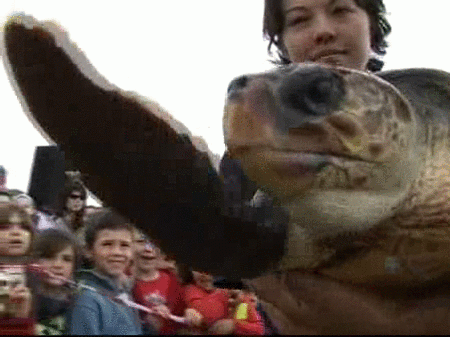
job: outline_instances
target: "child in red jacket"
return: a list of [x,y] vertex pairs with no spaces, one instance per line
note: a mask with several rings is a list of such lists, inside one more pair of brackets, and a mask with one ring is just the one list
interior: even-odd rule
[[163,260],[163,257],[158,248],[153,244],[141,233],[135,233],[134,246],[135,250],[134,271],[134,279],[133,296],[136,302],[158,311],[161,315],[143,315],[144,320],[162,335],[175,334],[182,325],[163,317],[170,313],[177,316],[184,316],[189,325],[194,318],[190,311],[186,311],[181,284],[176,274],[175,266],[171,267],[170,263]]
[[[217,334],[252,335],[262,335],[264,332],[264,327],[254,304],[250,299],[244,296],[233,298],[233,293],[226,289],[221,289],[214,287],[213,278],[210,274],[201,272],[191,271],[191,273],[185,281],[185,299],[187,307],[196,311],[201,317],[201,323],[194,332],[200,333]],[[245,314],[242,314],[242,308],[239,313],[237,311],[240,304],[245,304],[240,308],[244,307]]]
[[226,332],[223,334],[227,334],[234,330],[234,325],[233,320],[228,318],[228,311],[229,295],[227,290],[215,288],[212,284],[212,277],[208,274],[193,271],[193,281],[186,285],[184,289],[185,299],[187,307],[197,312],[201,318],[200,324],[194,330],[194,332],[201,333],[205,333],[214,326]]
[[229,316],[234,319],[235,324],[234,335],[264,335],[264,324],[256,308],[257,300],[255,294],[245,290],[229,290],[230,297],[229,302]]

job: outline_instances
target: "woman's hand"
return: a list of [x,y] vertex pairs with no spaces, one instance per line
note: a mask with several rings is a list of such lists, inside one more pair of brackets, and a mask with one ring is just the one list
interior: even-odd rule
[[27,287],[19,285],[21,286],[11,287],[9,290],[9,301],[11,304],[15,304],[15,312],[13,313],[16,318],[26,318],[30,316],[31,310],[32,298],[31,291]]
[[186,319],[189,326],[194,327],[198,327],[201,325],[203,318],[201,314],[197,311],[195,309],[189,308],[185,310],[184,316]]
[[213,334],[222,335],[226,335],[231,334],[234,332],[235,328],[235,324],[233,320],[231,319],[223,319],[216,322],[209,328],[208,333]]

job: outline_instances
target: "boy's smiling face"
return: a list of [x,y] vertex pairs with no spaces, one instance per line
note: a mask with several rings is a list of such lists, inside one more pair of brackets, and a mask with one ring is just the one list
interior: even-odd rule
[[28,251],[31,243],[31,232],[29,226],[23,223],[23,220],[19,213],[12,212],[9,217],[9,221],[0,223],[0,255],[7,256],[21,256],[25,255]]
[[102,273],[114,278],[119,276],[124,273],[130,262],[132,257],[132,234],[129,230],[123,229],[112,230],[108,229],[102,229],[97,234],[96,239],[90,252],[96,269]]

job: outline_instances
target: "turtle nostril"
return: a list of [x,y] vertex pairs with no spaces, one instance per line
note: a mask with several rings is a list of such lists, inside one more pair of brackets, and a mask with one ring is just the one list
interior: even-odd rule
[[245,88],[248,82],[248,77],[244,75],[243,75],[232,80],[229,85],[227,90],[227,94],[229,95],[234,92],[240,89]]

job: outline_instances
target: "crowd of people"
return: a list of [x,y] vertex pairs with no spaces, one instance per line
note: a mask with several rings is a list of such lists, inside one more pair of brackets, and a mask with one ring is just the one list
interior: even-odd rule
[[271,322],[263,319],[264,314],[254,293],[241,282],[230,285],[224,280],[204,272],[192,270],[189,266],[180,265],[166,257],[147,235],[136,228],[127,219],[110,209],[86,205],[87,191],[81,181],[73,180],[68,183],[60,194],[53,211],[43,211],[35,209],[32,197],[22,193],[9,195],[0,202],[0,253],[2,257],[0,268],[0,285],[4,284],[4,298],[0,297],[0,334],[37,334],[41,335],[72,334],[85,335],[124,334],[216,334],[259,335],[275,332]]

